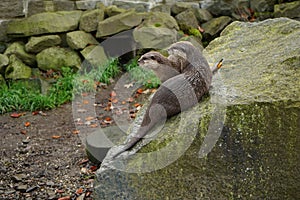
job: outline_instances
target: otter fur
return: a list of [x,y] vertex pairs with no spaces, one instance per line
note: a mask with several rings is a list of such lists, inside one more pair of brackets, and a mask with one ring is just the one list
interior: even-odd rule
[[[134,137],[128,139],[127,143],[123,145],[121,149],[112,156],[113,159],[125,151],[130,149],[156,125],[168,118],[173,116],[189,108],[198,103],[201,99],[209,90],[211,84],[213,73],[219,69],[210,69],[210,68],[205,58],[198,49],[197,49],[189,42],[178,42],[171,45],[167,50],[169,54],[167,58],[156,52],[151,52],[143,55],[139,61],[142,65],[146,65],[148,62],[148,68],[150,68],[157,72],[163,82],[154,95],[147,108],[140,127],[137,133]],[[159,73],[162,71],[170,73],[167,75],[163,76]],[[178,74],[173,73],[173,68]],[[161,71],[157,69],[161,67]]]
[[179,68],[181,66],[177,66],[177,62],[172,62],[171,60],[167,59],[161,54],[158,52],[152,51],[143,55],[138,61],[139,66],[140,66],[145,69],[149,69],[152,70],[161,81],[162,83],[172,77],[180,74],[181,72]]

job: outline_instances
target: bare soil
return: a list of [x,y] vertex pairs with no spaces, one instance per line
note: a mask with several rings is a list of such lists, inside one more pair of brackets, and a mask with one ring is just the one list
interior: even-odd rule
[[[12,113],[8,113],[0,116],[1,155],[0,170],[0,199],[24,199],[28,200],[33,199],[93,199],[93,185],[95,176],[95,172],[99,166],[88,160],[85,150],[85,146],[79,136],[75,124],[71,102],[52,110],[32,113],[33,112],[17,112],[23,115],[17,118],[11,117]],[[112,110],[108,109],[113,99],[111,91],[114,86],[112,85],[96,94],[94,102],[83,102],[86,103],[93,103],[97,108],[97,115],[96,119],[102,127],[113,125],[114,121],[111,118]],[[134,101],[130,102],[131,107],[134,111],[127,110],[128,120],[130,121],[134,116],[135,109],[139,100],[134,95]],[[125,100],[118,99],[120,106]]]

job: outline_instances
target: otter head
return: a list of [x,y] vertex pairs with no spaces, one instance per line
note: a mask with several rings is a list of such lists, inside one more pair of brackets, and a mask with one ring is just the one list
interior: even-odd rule
[[181,41],[173,44],[167,49],[169,55],[171,56],[175,56],[185,60],[187,60],[188,57],[191,52],[189,51],[194,48],[192,44],[192,43],[185,41]]
[[145,54],[138,60],[138,64],[142,67],[150,69],[155,69],[159,67],[160,65],[165,64],[169,64],[166,62],[168,62],[167,58],[164,57],[164,56],[157,52],[149,52]]

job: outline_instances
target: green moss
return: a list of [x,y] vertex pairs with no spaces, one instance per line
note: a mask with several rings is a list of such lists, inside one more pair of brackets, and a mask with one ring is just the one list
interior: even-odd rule
[[202,36],[199,30],[194,28],[192,28],[188,30],[188,34],[191,35],[195,36],[196,37],[202,38]]

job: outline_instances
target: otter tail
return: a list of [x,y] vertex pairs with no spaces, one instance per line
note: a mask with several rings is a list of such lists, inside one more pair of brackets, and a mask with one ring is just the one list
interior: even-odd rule
[[219,61],[219,62],[215,64],[215,65],[211,70],[214,75],[222,66],[223,58]]

